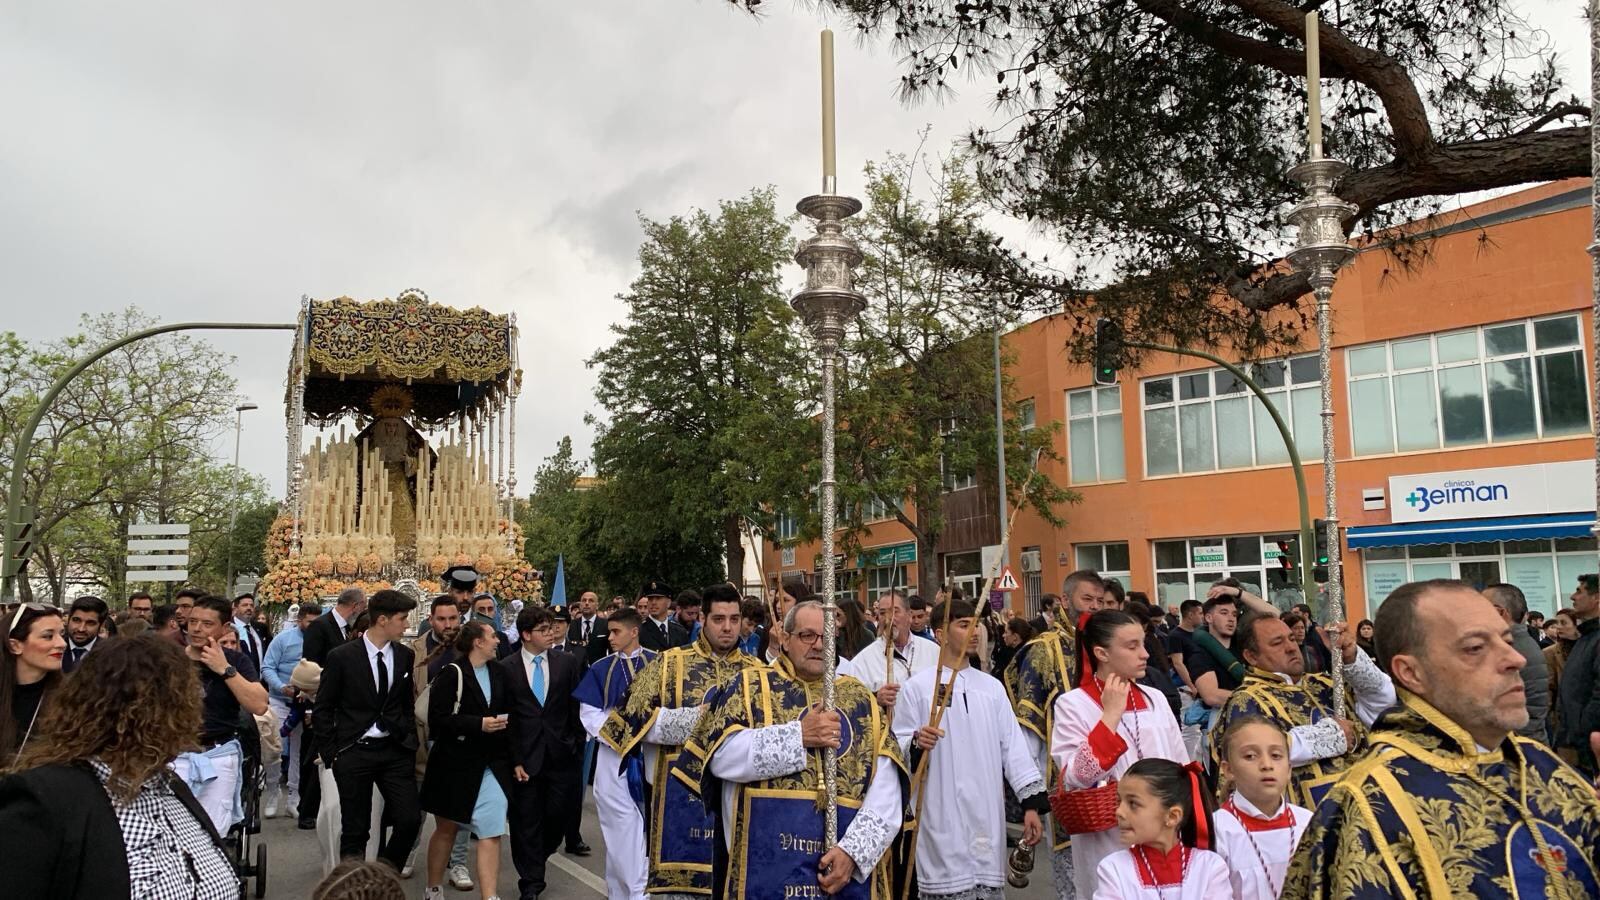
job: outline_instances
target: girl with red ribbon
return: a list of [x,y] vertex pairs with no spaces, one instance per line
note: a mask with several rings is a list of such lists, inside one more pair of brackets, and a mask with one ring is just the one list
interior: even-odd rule
[[1233,896],[1227,863],[1212,848],[1212,803],[1198,764],[1181,765],[1164,759],[1144,759],[1131,766],[1118,783],[1117,834],[1127,848],[1103,859],[1097,869],[1093,900],[1224,900]]
[[1080,618],[1078,632],[1079,686],[1056,700],[1051,752],[1060,770],[1061,791],[1051,800],[1059,821],[1072,832],[1073,876],[1077,898],[1090,898],[1096,895],[1097,870],[1102,860],[1121,851],[1116,813],[1119,797],[1115,782],[1142,760],[1166,760],[1176,768],[1190,760],[1176,719],[1160,691],[1136,684],[1144,675],[1148,659],[1143,626],[1132,616],[1119,610],[1103,610]]

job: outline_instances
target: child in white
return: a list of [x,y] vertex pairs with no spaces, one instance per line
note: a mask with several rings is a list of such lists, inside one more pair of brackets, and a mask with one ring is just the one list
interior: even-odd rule
[[1236,719],[1223,736],[1221,773],[1225,782],[1231,781],[1235,788],[1215,816],[1217,850],[1228,863],[1234,900],[1277,900],[1283,888],[1288,865],[1311,816],[1310,810],[1284,802],[1284,796],[1290,782],[1289,738],[1276,724],[1254,716]]
[[[1103,610],[1088,617],[1078,631],[1080,686],[1062,695],[1055,704],[1051,752],[1061,770],[1061,784],[1065,791],[1087,789],[1120,777],[1142,758],[1164,759],[1180,765],[1189,761],[1180,728],[1164,697],[1158,691],[1135,683],[1144,675],[1147,661],[1143,627],[1130,615],[1119,610]],[[1114,825],[1102,831],[1073,835],[1071,846],[1076,897],[1095,896],[1097,868],[1102,860],[1123,848]]]
[[1103,859],[1096,870],[1097,886],[1092,900],[1224,900],[1231,895],[1226,862],[1209,848],[1211,842],[1210,799],[1197,766],[1182,766],[1163,759],[1146,759],[1134,764],[1118,782],[1117,835],[1126,848]]

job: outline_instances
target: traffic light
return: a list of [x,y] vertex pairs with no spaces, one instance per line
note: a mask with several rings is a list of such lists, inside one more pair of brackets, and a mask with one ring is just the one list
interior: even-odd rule
[[1328,579],[1329,550],[1327,528],[1328,520],[1318,519],[1313,522],[1315,557],[1314,562],[1313,579],[1317,584],[1326,583]]
[[1296,552],[1295,542],[1291,540],[1277,540],[1276,544],[1279,554],[1278,560],[1280,568],[1286,575],[1292,576],[1295,568],[1294,559]]
[[26,569],[32,541],[33,514],[31,508],[23,508],[18,521],[5,523],[8,538],[5,557],[0,562],[0,574],[7,578],[21,577]]
[[1117,384],[1117,373],[1122,364],[1123,350],[1123,339],[1121,325],[1108,318],[1096,319],[1094,353],[1094,384],[1110,386]]

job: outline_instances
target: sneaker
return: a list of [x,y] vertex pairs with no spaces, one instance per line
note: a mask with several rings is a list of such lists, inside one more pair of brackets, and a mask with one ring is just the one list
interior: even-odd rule
[[470,876],[465,865],[459,865],[448,868],[448,879],[454,888],[461,891],[471,891],[476,885]]
[[442,886],[434,885],[426,888],[424,894],[424,900],[443,900],[444,896]]
[[402,879],[411,879],[414,875],[414,862],[418,847],[414,847],[408,856],[405,863],[399,872]]
[[270,787],[265,790],[266,797],[266,801],[263,813],[264,817],[269,819],[277,817],[279,807],[280,791],[276,788]]

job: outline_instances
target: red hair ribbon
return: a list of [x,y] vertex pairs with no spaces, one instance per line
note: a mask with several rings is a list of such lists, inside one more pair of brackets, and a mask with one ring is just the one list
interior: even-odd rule
[[1084,631],[1092,613],[1084,612],[1077,620],[1077,642],[1078,662],[1080,667],[1079,684],[1080,688],[1093,682],[1092,653],[1084,637]]
[[1189,776],[1191,784],[1191,799],[1196,827],[1196,847],[1202,849],[1213,849],[1208,827],[1203,795],[1203,770],[1199,763],[1191,761],[1184,766]]

